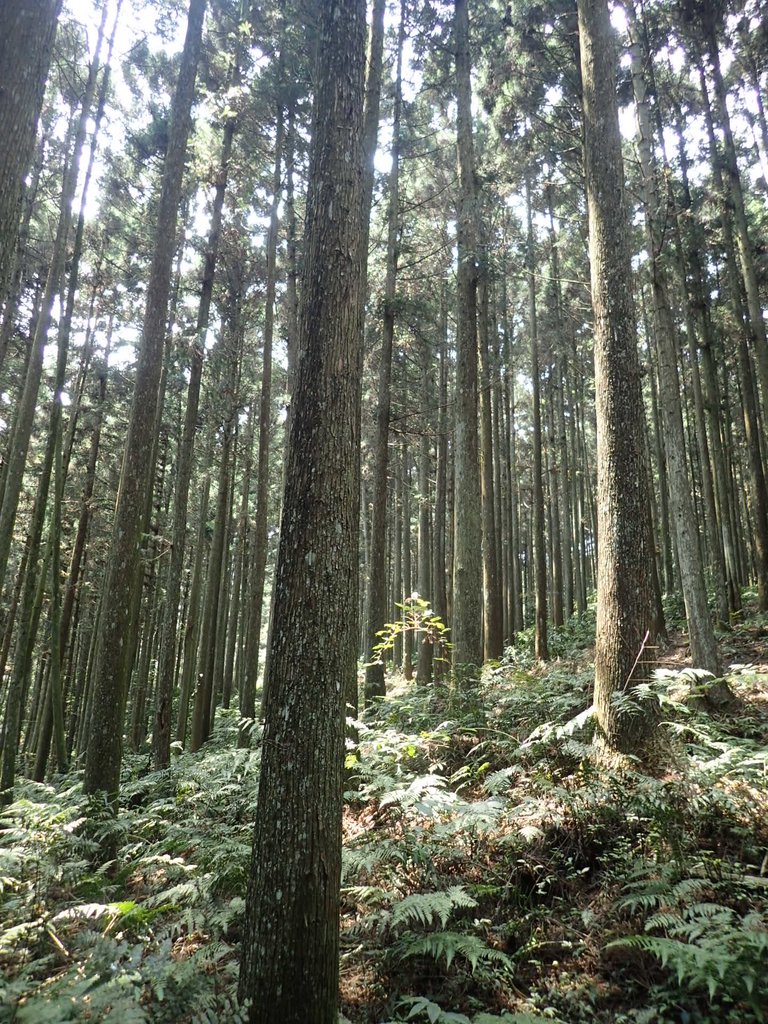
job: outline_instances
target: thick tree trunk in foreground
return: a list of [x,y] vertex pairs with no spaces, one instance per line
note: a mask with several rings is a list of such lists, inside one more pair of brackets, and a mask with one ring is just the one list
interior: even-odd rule
[[171,269],[176,239],[176,228],[188,134],[191,127],[191,110],[206,5],[205,0],[191,0],[185,44],[172,109],[169,145],[166,158],[146,304],[138,367],[104,589],[98,651],[94,668],[91,717],[84,781],[86,793],[104,792],[113,800],[118,795],[122,747],[123,718],[127,694],[127,652],[132,646],[129,635],[136,589],[139,583],[140,553],[148,490],[152,482],[157,403],[162,373]]
[[339,959],[339,902],[345,699],[356,673],[358,600],[359,460],[364,262],[362,118],[366,0],[328,0],[322,7],[313,153],[310,168],[304,275],[301,296],[300,354],[289,448],[278,561],[260,785],[242,953],[240,997],[251,999],[250,1019],[253,1024],[336,1024]]
[[642,714],[622,713],[613,698],[647,677],[644,649],[653,621],[650,530],[645,453],[644,422],[628,240],[630,233],[623,186],[624,179],[617,108],[615,43],[606,0],[578,0],[583,98],[586,179],[589,219],[592,301],[595,323],[595,381],[596,387],[598,502],[598,603],[595,668],[595,696],[599,742],[608,754],[645,754],[655,718],[645,708]]

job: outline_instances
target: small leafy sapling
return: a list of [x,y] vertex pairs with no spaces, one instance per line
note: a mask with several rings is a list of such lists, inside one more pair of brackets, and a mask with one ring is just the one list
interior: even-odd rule
[[450,661],[450,653],[452,646],[448,639],[449,629],[432,609],[430,602],[415,591],[401,603],[395,606],[403,612],[401,619],[388,623],[376,633],[380,640],[373,648],[374,660],[371,664],[380,664],[393,649],[398,638],[406,634],[411,633],[421,637],[421,643],[432,644],[435,658],[446,662]]

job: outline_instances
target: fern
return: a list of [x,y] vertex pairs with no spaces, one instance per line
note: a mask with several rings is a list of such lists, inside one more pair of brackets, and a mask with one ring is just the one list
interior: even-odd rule
[[489,794],[493,796],[507,793],[512,787],[515,780],[518,780],[523,770],[519,765],[512,765],[488,774],[484,782],[485,788]]
[[562,1024],[557,1019],[551,1016],[544,1017],[538,1014],[524,1012],[519,1013],[500,1015],[481,1013],[472,1018],[472,1024]]
[[402,959],[428,955],[438,961],[444,959],[448,969],[457,956],[467,961],[473,973],[480,964],[493,965],[511,970],[512,961],[506,954],[489,946],[476,936],[450,931],[441,931],[419,936],[407,933],[403,936],[397,948],[397,956]]
[[560,1024],[557,1020],[551,1016],[545,1017],[531,1013],[520,1013],[499,1015],[481,1012],[470,1018],[464,1014],[444,1010],[439,1004],[423,996],[403,996],[398,1003],[398,1021],[390,1021],[385,1024],[396,1024],[403,1021],[413,1021],[419,1018],[426,1018],[432,1024]]
[[743,927],[743,922],[741,927],[732,927],[724,932],[721,926],[715,934],[705,935],[698,930],[690,931],[678,924],[676,931],[680,934],[686,934],[691,941],[663,936],[636,935],[610,943],[608,947],[623,947],[643,950],[658,959],[663,967],[669,967],[675,972],[677,984],[682,988],[694,990],[705,989],[711,1000],[720,992],[731,1000],[743,999],[754,1006],[764,1001],[766,995],[765,974],[765,963],[768,956],[768,932],[760,928]]
[[[424,997],[404,996],[399,1000],[398,1009],[402,1012],[408,1011],[403,1019],[407,1021],[413,1021],[420,1017],[426,1017],[431,1024],[471,1024],[470,1019],[463,1014],[446,1011],[438,1004]],[[396,1024],[396,1022],[388,1022],[388,1024]]]
[[672,971],[679,987],[692,992],[705,991],[711,1000],[720,995],[728,1003],[744,1000],[754,1007],[768,997],[768,980],[765,976],[764,964],[768,955],[768,930],[761,915],[753,913],[742,917],[731,908],[706,899],[695,899],[713,889],[713,882],[705,878],[685,878],[674,880],[674,866],[662,865],[659,878],[649,877],[647,868],[640,868],[636,874],[640,876],[624,887],[630,892],[616,904],[622,909],[649,914],[644,925],[645,934],[626,937],[609,944],[608,948],[639,949],[651,955]]
[[457,885],[445,891],[409,895],[392,907],[392,924],[395,928],[404,924],[419,924],[429,928],[438,918],[444,929],[454,909],[460,907],[469,908],[477,906],[476,900],[461,886]]

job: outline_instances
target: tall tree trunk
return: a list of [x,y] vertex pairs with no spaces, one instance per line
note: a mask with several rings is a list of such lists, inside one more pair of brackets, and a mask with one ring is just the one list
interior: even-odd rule
[[6,300],[14,262],[24,182],[32,161],[37,125],[45,90],[62,0],[0,0],[0,138],[4,141],[0,150],[0,308]]
[[656,723],[649,709],[630,715],[613,698],[647,677],[644,650],[653,622],[650,530],[643,412],[629,246],[629,220],[624,197],[624,179],[616,93],[616,53],[607,0],[578,0],[584,123],[584,154],[589,220],[592,301],[595,323],[595,372],[597,432],[598,508],[598,604],[595,663],[595,703],[597,711],[598,745],[607,754],[645,755]]
[[393,129],[388,194],[386,270],[382,322],[382,334],[377,391],[376,424],[373,478],[371,544],[366,610],[367,632],[366,644],[365,697],[366,702],[385,695],[386,691],[383,659],[377,656],[374,650],[379,641],[378,634],[387,621],[387,580],[386,576],[387,502],[389,466],[389,442],[393,340],[394,336],[396,287],[399,252],[399,224],[400,126],[402,103],[402,66],[405,19],[403,6],[401,2],[394,95]]
[[558,385],[553,382],[553,376],[556,372],[556,364],[554,360],[550,364],[547,406],[547,430],[548,440],[546,458],[546,469],[549,516],[549,534],[551,545],[551,590],[552,624],[556,627],[562,626],[564,619],[562,541],[559,485],[558,480],[560,473],[556,454],[555,433],[555,391]]
[[758,605],[761,611],[768,610],[768,488],[761,450],[761,434],[754,376],[749,342],[755,343],[755,327],[742,303],[742,283],[739,278],[735,252],[736,247],[731,216],[733,193],[726,183],[717,142],[704,72],[701,68],[699,74],[712,163],[713,177],[720,200],[721,222],[724,237],[726,273],[730,303],[736,328],[736,347],[741,385],[744,428],[750,471],[753,523],[752,537],[755,555],[755,572],[758,588]]
[[494,452],[492,422],[491,378],[489,365],[490,323],[489,269],[486,260],[481,265],[478,287],[478,354],[480,417],[480,451],[483,573],[483,619],[484,659],[498,660],[503,653],[503,626],[500,578],[496,540],[494,469]]
[[544,521],[545,517],[543,474],[541,399],[541,387],[536,297],[535,248],[530,180],[527,173],[526,179],[527,257],[528,296],[533,406],[533,456],[532,479],[533,541],[533,564],[535,595],[535,657],[545,661],[548,657],[547,612],[547,577]]
[[552,299],[556,337],[556,345],[553,374],[553,446],[559,468],[555,483],[562,498],[562,597],[564,618],[569,619],[573,613],[574,601],[574,575],[573,556],[574,546],[572,528],[573,520],[571,504],[571,458],[569,450],[565,414],[565,393],[567,389],[568,367],[566,336],[563,320],[563,309],[558,237],[555,226],[553,188],[550,181],[546,190],[550,224],[550,264]]
[[221,411],[221,445],[216,457],[219,467],[217,502],[205,592],[197,685],[194,697],[190,750],[196,751],[210,738],[213,721],[212,708],[216,696],[215,677],[216,660],[221,640],[220,633],[221,584],[224,577],[227,557],[227,539],[231,510],[231,488],[235,426],[238,405],[237,396],[237,370],[242,339],[242,305],[244,288],[237,267],[234,272],[227,301],[227,322],[224,329],[221,374],[217,389],[223,404]]
[[61,289],[72,217],[72,205],[75,194],[88,119],[96,85],[97,63],[95,59],[89,70],[89,77],[82,107],[76,123],[71,155],[64,176],[57,229],[40,308],[37,316],[21,395],[16,409],[7,458],[0,512],[0,586],[4,582],[13,536],[16,515],[31,438],[43,369],[43,356],[52,319],[54,301]]
[[[50,600],[51,647],[49,677],[50,700],[43,713],[42,738],[38,744],[35,778],[43,781],[52,729],[58,770],[66,772],[67,760],[64,719],[62,670],[73,603],[75,582],[71,576],[62,605],[61,596],[60,563],[62,500],[77,419],[77,406],[73,411],[69,428],[69,444],[63,448],[61,395],[64,389],[70,338],[84,242],[85,211],[97,150],[96,144],[106,105],[110,79],[110,66],[122,3],[118,3],[109,40],[98,100],[89,158],[80,200],[80,209],[70,264],[71,268],[64,315],[59,326],[58,354],[49,427],[49,441],[54,477],[54,499],[51,511],[51,562],[52,584]],[[90,106],[97,76],[108,8],[106,3],[103,8],[93,60],[89,72],[84,105],[84,115]],[[83,553],[89,516],[86,512],[83,524],[78,527],[75,551],[79,557],[72,567],[79,577],[79,561]],[[99,424],[91,450],[93,473],[89,475],[87,489],[93,490],[101,417],[101,410],[97,415]],[[107,360],[113,321],[111,317],[107,335]]]
[[659,378],[662,420],[664,428],[668,488],[693,664],[714,674],[719,675],[719,658],[707,601],[707,595],[691,493],[692,488],[686,467],[684,434],[680,399],[681,385],[679,377],[674,321],[668,295],[668,285],[662,259],[663,236],[655,212],[662,208],[658,192],[646,84],[643,74],[643,59],[636,21],[629,7],[630,17],[632,76],[638,123],[638,153],[642,177],[641,183],[651,275],[657,343],[659,354]]
[[170,556],[166,582],[166,594],[157,682],[157,693],[152,745],[154,765],[157,770],[167,767],[170,762],[171,724],[175,657],[179,610],[179,599],[185,551],[190,485],[194,461],[194,444],[196,435],[205,346],[218,254],[224,198],[228,180],[231,151],[236,128],[236,119],[230,116],[224,127],[203,274],[194,341],[190,351],[190,371],[183,428],[177,459]]
[[[256,514],[252,539],[252,559],[249,586],[249,616],[245,647],[245,673],[241,713],[248,726],[240,730],[239,745],[244,746],[249,742],[251,721],[255,718],[255,697],[258,674],[268,541],[269,509],[269,457],[272,434],[272,371],[274,328],[274,313],[277,277],[276,260],[278,234],[283,135],[283,112],[280,106],[277,113],[276,145],[269,227],[267,238],[267,269],[258,440],[256,500]],[[267,687],[267,673],[265,667],[264,693]]]
[[290,437],[278,562],[259,796],[242,949],[240,996],[251,998],[250,1024],[336,1024],[339,962],[339,904],[345,701],[356,676],[360,478],[359,460],[364,274],[362,107],[366,0],[330,0],[322,6],[312,160],[310,167],[299,364]]
[[458,287],[454,445],[454,545],[452,634],[454,671],[470,680],[477,675],[483,662],[482,609],[482,521],[478,427],[477,268],[477,193],[472,132],[471,83],[468,0],[455,0],[456,91],[457,107],[457,140],[459,171],[459,206],[457,219]]
[[[441,288],[438,351],[439,368],[438,373],[438,413],[437,426],[435,503],[433,537],[433,606],[435,613],[445,625],[448,620],[446,581],[448,568],[446,546],[446,526],[448,475],[448,435],[447,390],[448,375],[447,358],[447,308],[445,286]],[[435,675],[443,676],[447,666],[443,658],[435,666]]]
[[134,392],[104,590],[99,646],[94,670],[91,719],[84,782],[85,793],[105,792],[112,802],[118,797],[124,712],[127,695],[127,655],[134,597],[139,581],[141,539],[147,496],[153,477],[152,452],[162,371],[172,262],[185,159],[205,10],[205,0],[191,0],[180,70],[172,104],[169,142],[163,174],[163,179]]
[[222,707],[230,708],[232,692],[238,689],[235,685],[236,667],[240,637],[241,611],[246,604],[242,599],[243,578],[247,570],[249,552],[248,535],[248,511],[253,462],[254,416],[255,403],[250,404],[244,445],[245,457],[241,489],[241,496],[234,547],[234,568],[228,625],[226,633],[226,649],[224,669],[224,686],[222,696]]
[[[754,258],[754,248],[749,235],[743,188],[739,171],[735,144],[726,99],[727,93],[721,67],[717,31],[717,4],[712,0],[704,0],[704,10],[701,22],[712,74],[715,115],[722,134],[722,169],[727,202],[724,207],[724,214],[732,219],[742,279],[747,301],[747,322],[751,347],[757,362],[762,390],[762,413],[764,422],[768,424],[768,341]],[[761,610],[768,610],[768,581],[764,576],[761,588]]]
[[[401,565],[402,575],[399,592],[399,602],[403,604],[400,614],[404,624],[408,616],[407,605],[410,601],[413,590],[411,546],[411,496],[412,492],[411,481],[411,462],[407,437],[403,435],[401,442],[400,486],[402,518],[402,548]],[[408,680],[413,679],[413,660],[414,638],[412,630],[406,628],[403,633],[402,668],[404,677]]]
[[[57,358],[47,440],[30,532],[30,545],[27,572],[31,575],[24,587],[11,688],[6,709],[0,799],[6,802],[12,794],[15,772],[15,751],[31,663],[32,651],[43,600],[43,576],[35,583],[38,553],[42,539],[51,478],[54,473],[59,489],[63,486],[61,460],[61,403],[59,397],[64,387],[71,319],[82,241],[82,224],[73,255],[73,267],[69,299],[59,329]],[[71,160],[65,176],[57,234],[42,307],[33,339],[33,347],[11,445],[11,456],[0,518],[0,523],[8,523],[7,531],[0,542],[0,579],[5,571],[33,421],[54,297],[60,288],[71,218],[71,212],[87,125],[96,88],[106,15],[105,7],[99,30],[95,55],[90,65],[82,106],[76,127]],[[60,770],[65,770],[67,760],[64,739],[58,636],[54,633],[56,675],[50,693],[60,706],[51,708],[55,730],[57,758]],[[58,500],[42,564],[43,574],[52,561],[57,575],[59,570],[58,556],[52,560],[52,546],[61,543],[55,524],[61,508]],[[54,628],[59,624],[59,580],[57,576],[53,597],[56,602]],[[92,160],[84,183],[86,192],[92,166]]]
[[207,514],[210,492],[210,477],[207,464],[203,474],[199,504],[199,524],[188,606],[188,611],[183,639],[183,657],[180,686],[176,739],[182,744],[186,744],[190,701],[192,696],[193,680],[197,664],[197,654],[201,629],[201,605],[203,593],[203,582],[206,547]]
[[523,587],[520,556],[521,542],[517,451],[515,375],[512,332],[510,326],[507,304],[506,286],[504,286],[502,302],[504,307],[503,322],[503,360],[507,369],[504,376],[504,402],[506,411],[507,441],[509,464],[508,468],[510,485],[508,498],[510,531],[509,545],[511,549],[509,570],[510,590],[510,640],[524,627],[523,604]]
[[[432,350],[426,339],[422,339],[420,347],[422,425],[419,440],[418,469],[418,496],[417,589],[422,599],[432,600],[433,589],[431,567],[431,505],[430,470],[431,466],[430,449],[430,416],[433,400],[430,375]],[[426,636],[417,635],[417,666],[416,679],[421,686],[432,682],[433,645]]]

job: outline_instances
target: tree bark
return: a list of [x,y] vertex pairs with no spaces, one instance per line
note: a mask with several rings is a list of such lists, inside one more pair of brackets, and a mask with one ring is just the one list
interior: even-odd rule
[[289,447],[278,562],[258,806],[242,950],[239,996],[251,998],[250,1024],[336,1024],[339,962],[339,903],[345,700],[356,675],[360,480],[359,462],[364,266],[362,108],[366,6],[364,0],[330,0],[322,5],[313,151],[310,165],[305,260],[301,297],[300,356]]
[[[270,218],[267,240],[267,271],[259,414],[256,497],[256,513],[252,539],[252,554],[247,635],[245,642],[245,659],[242,716],[245,723],[239,734],[239,745],[246,745],[250,736],[250,723],[255,717],[255,699],[258,674],[268,541],[269,509],[269,457],[272,434],[272,372],[275,304],[277,277],[277,251],[283,138],[283,110],[278,107]],[[268,680],[265,666],[263,700],[266,695]]]
[[584,157],[588,206],[595,359],[598,496],[598,603],[595,664],[595,703],[597,712],[598,746],[606,754],[647,755],[656,720],[648,708],[632,715],[613,699],[647,677],[648,669],[644,653],[653,622],[650,531],[643,412],[629,248],[630,224],[624,197],[624,180],[616,91],[616,53],[607,0],[578,0],[584,123]]
[[547,577],[544,521],[545,517],[543,473],[541,398],[541,388],[536,297],[535,250],[530,180],[527,174],[526,180],[527,236],[527,266],[530,345],[533,406],[533,454],[532,483],[533,535],[533,564],[535,595],[535,657],[541,660],[548,659],[547,602]]
[[719,657],[709,610],[695,514],[691,497],[692,485],[686,468],[685,445],[680,397],[681,391],[677,358],[677,343],[665,271],[662,261],[663,236],[655,212],[661,209],[653,151],[650,117],[637,24],[630,9],[631,68],[638,123],[638,150],[650,267],[659,362],[659,379],[662,421],[664,429],[667,477],[671,516],[675,536],[693,665],[719,675]]
[[725,246],[726,274],[730,303],[736,328],[736,347],[742,391],[742,411],[750,471],[753,526],[751,538],[754,550],[758,595],[758,606],[761,611],[768,610],[768,486],[761,451],[761,432],[758,411],[757,389],[753,371],[750,344],[754,347],[756,326],[742,303],[742,287],[736,263],[736,242],[734,238],[732,218],[733,181],[730,190],[723,173],[722,160],[718,147],[704,72],[700,67],[699,74],[712,163],[713,177],[720,200],[721,217]]
[[481,265],[478,286],[478,355],[480,414],[480,459],[483,575],[483,630],[484,660],[498,660],[503,653],[503,628],[501,588],[496,539],[494,468],[494,451],[492,421],[491,375],[489,366],[490,354],[490,295],[489,269],[486,255]]
[[185,549],[190,486],[194,461],[194,444],[196,435],[205,346],[218,254],[223,207],[229,172],[229,164],[236,127],[236,118],[230,117],[225,124],[222,139],[217,180],[212,209],[194,340],[190,352],[190,371],[183,428],[177,459],[170,554],[166,583],[166,597],[157,681],[157,694],[152,744],[154,765],[159,770],[170,764],[171,721],[176,643],[179,612],[179,601]]
[[181,66],[172,106],[169,144],[166,156],[137,372],[104,590],[99,643],[93,678],[92,707],[84,782],[85,793],[103,792],[114,802],[119,792],[123,723],[127,691],[127,663],[134,596],[138,585],[147,490],[151,487],[153,472],[152,456],[158,397],[162,374],[171,271],[185,159],[205,10],[205,0],[191,0]]
[[457,139],[459,170],[459,206],[457,219],[458,287],[454,445],[454,544],[452,634],[454,671],[469,681],[478,674],[483,661],[482,609],[482,525],[478,425],[478,400],[476,188],[471,105],[471,71],[468,6],[467,0],[455,0]]
[[37,125],[45,90],[62,0],[0,0],[0,137],[4,141],[0,151],[0,308],[6,300],[15,257],[24,181],[32,162]]
[[369,702],[386,694],[384,661],[373,652],[379,640],[378,634],[384,627],[387,620],[386,544],[387,538],[387,502],[389,467],[389,443],[393,341],[394,337],[399,228],[400,125],[402,104],[402,62],[404,35],[404,12],[401,4],[395,83],[388,212],[387,217],[387,246],[383,314],[377,394],[371,528],[371,550],[369,567],[366,609],[367,635],[366,640],[365,701]]

